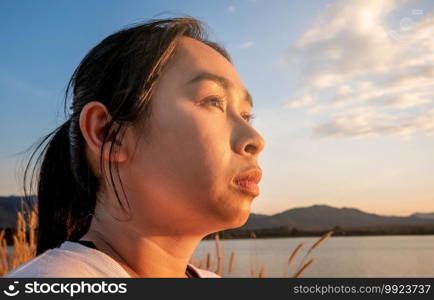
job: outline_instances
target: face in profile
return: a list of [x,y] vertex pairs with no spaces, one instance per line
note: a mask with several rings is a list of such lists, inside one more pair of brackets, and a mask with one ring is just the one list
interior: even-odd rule
[[[143,132],[135,127],[128,131],[123,141],[128,147],[128,159],[119,164],[119,172],[131,208],[132,220],[135,227],[149,229],[150,223],[156,231],[162,228],[169,229],[173,232],[204,233],[242,226],[247,220],[252,202],[259,192],[245,189],[233,182],[234,178],[242,173],[258,166],[258,157],[264,146],[264,139],[252,126],[248,119],[252,111],[248,95],[234,67],[225,57],[209,46],[192,38],[182,37],[176,52],[159,81],[152,99],[152,112],[149,121],[149,132]],[[137,143],[140,135],[147,136]]]

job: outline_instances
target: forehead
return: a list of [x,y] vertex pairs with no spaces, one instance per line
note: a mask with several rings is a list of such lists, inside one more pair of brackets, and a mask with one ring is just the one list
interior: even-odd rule
[[216,50],[202,42],[192,38],[186,37],[181,37],[174,57],[176,68],[183,73],[186,80],[190,80],[193,75],[200,73],[211,73],[228,79],[235,88],[244,89],[242,82],[234,66],[221,54]]
[[231,90],[238,94],[240,98],[247,103],[250,107],[254,106],[249,92],[244,87],[235,68],[223,55],[213,48],[200,41],[187,37],[182,37],[180,40],[174,56],[169,64],[170,66],[163,82],[175,82],[181,88],[185,88],[193,85],[203,80],[208,80],[213,81],[228,91]]

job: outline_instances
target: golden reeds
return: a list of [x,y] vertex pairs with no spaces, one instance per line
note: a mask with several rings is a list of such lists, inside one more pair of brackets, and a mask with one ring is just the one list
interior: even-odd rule
[[333,231],[329,231],[331,232],[328,232],[321,237],[311,248],[310,250],[309,248],[309,252],[310,252],[317,247],[323,242],[330,237],[333,233]]
[[221,254],[220,243],[219,235],[218,231],[215,235],[216,251],[217,263],[217,267],[215,271],[216,274],[221,275],[222,275],[223,261],[223,259]]
[[291,264],[296,255],[300,250],[303,246],[305,244],[301,243],[300,243],[295,249],[291,255],[290,256],[287,263],[288,267]]
[[[12,254],[9,254],[7,248],[7,243],[4,229],[0,233],[0,276],[3,276],[23,263],[35,257],[36,253],[36,238],[35,236],[37,228],[37,206],[35,203],[30,209],[17,212],[17,225],[16,232],[12,235],[13,243],[13,249]],[[25,216],[25,215],[27,215],[27,221]]]
[[303,267],[298,270],[292,277],[294,278],[298,278],[309,266],[313,263],[314,259],[310,259],[307,263],[303,265]]
[[308,263],[304,264],[305,261],[312,251],[319,246],[319,245],[332,236],[333,232],[334,231],[330,231],[325,234],[316,242],[315,242],[304,256],[300,264],[299,265],[298,272],[297,270],[296,274],[301,274],[300,270],[304,270],[303,271],[314,261],[312,260],[311,259]]
[[2,230],[0,232],[0,276],[1,276],[7,272],[9,267],[8,255],[6,239],[4,238],[5,232],[6,231]]
[[[250,259],[250,273],[251,277],[255,277],[257,276],[256,274],[258,266],[258,258],[256,241],[257,237],[254,231],[251,231],[250,234],[250,255],[249,253]],[[252,246],[253,244],[253,248],[252,250]]]
[[208,271],[211,267],[211,253],[208,251],[206,259],[206,269],[208,269]]
[[232,250],[231,254],[228,267],[228,273],[231,273],[234,263],[235,256],[235,252],[233,251]]
[[292,262],[297,254],[302,248],[305,245],[302,243],[300,243],[293,251],[291,255],[290,255],[287,263],[285,267],[284,276],[286,277],[288,273],[289,269],[290,266]]
[[261,265],[261,267],[258,274],[258,278],[264,278],[264,274],[265,276],[264,271],[264,265]]

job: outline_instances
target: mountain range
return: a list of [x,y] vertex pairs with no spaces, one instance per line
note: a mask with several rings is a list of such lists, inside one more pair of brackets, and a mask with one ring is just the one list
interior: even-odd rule
[[260,229],[282,227],[295,228],[305,230],[330,230],[337,226],[345,228],[352,227],[365,227],[389,225],[434,225],[434,213],[415,213],[409,216],[404,217],[400,216],[387,216],[364,212],[358,209],[352,208],[338,208],[326,205],[314,205],[309,207],[302,207],[290,209],[273,215],[250,214],[248,221],[239,229]]

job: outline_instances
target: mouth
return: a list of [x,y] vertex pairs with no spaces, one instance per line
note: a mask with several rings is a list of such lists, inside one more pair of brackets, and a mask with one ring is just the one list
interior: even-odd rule
[[257,166],[253,166],[253,167],[244,172],[237,176],[232,180],[232,185],[239,191],[243,193],[251,196],[256,197],[260,194],[260,190],[258,185],[262,177],[262,170]]
[[235,188],[241,192],[250,196],[257,197],[260,193],[260,189],[258,185],[255,181],[247,180],[234,180],[232,183]]

